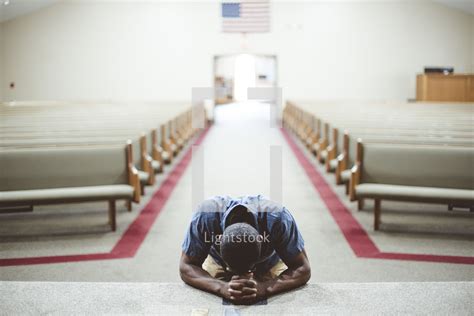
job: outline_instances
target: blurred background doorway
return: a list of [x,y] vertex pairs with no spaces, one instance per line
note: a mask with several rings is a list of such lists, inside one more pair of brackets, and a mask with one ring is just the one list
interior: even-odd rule
[[275,55],[243,54],[231,54],[227,55],[219,55],[214,57],[214,83],[216,94],[215,105],[236,102],[247,101],[247,88],[252,87],[277,87],[277,59]]

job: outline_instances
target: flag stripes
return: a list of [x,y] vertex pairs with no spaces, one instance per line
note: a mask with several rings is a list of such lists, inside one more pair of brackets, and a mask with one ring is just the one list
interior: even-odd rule
[[251,0],[229,1],[224,0],[222,4],[222,31],[228,33],[262,33],[270,31],[270,5],[269,0]]

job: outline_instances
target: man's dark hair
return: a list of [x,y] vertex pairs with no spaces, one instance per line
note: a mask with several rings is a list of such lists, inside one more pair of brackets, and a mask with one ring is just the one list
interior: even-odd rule
[[224,230],[221,241],[220,250],[222,258],[232,271],[238,274],[243,274],[254,268],[260,257],[261,246],[262,242],[261,237],[256,229],[247,223],[237,223],[229,226]]

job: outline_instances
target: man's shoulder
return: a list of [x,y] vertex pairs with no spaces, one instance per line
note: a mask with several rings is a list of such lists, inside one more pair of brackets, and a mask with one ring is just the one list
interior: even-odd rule
[[196,207],[195,212],[207,213],[211,213],[220,212],[224,211],[227,205],[230,198],[226,196],[214,196],[212,197],[207,199],[203,201]]
[[211,219],[217,217],[227,209],[227,207],[233,203],[242,203],[248,206],[255,213],[267,213],[267,216],[277,219],[291,217],[291,215],[287,209],[281,204],[262,195],[250,195],[237,198],[232,198],[228,196],[214,196],[203,201],[195,208],[195,216],[205,219]]
[[220,217],[225,210],[230,200],[230,197],[224,196],[214,196],[203,201],[195,208],[193,216],[193,220],[211,220]]
[[287,209],[283,206],[283,205],[266,197],[262,195],[259,195],[255,196],[247,196],[246,199],[246,204],[250,207],[256,212],[265,213],[270,213],[276,216],[280,216],[278,214]]

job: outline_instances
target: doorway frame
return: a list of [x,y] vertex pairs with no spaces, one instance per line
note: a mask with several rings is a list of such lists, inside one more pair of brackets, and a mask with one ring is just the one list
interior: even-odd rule
[[[251,55],[257,57],[271,58],[275,60],[275,65],[274,69],[275,73],[275,78],[273,87],[275,88],[278,87],[278,78],[279,80],[278,73],[278,57],[276,54],[254,53],[245,52],[242,52],[238,53],[231,53],[217,54],[213,56],[212,81],[213,79],[212,87],[213,85],[214,92],[217,90],[216,83],[216,78],[217,62],[219,58],[230,57],[237,57],[235,56],[246,54]],[[218,94],[214,93],[214,105],[219,105],[217,102],[217,95]]]

